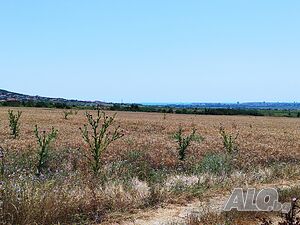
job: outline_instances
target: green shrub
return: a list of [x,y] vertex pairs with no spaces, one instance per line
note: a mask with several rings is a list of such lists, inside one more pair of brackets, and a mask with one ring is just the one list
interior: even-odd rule
[[176,141],[178,145],[178,152],[179,160],[183,161],[185,159],[186,155],[186,151],[189,146],[190,146],[191,142],[196,141],[196,142],[200,142],[204,139],[202,137],[196,134],[196,130],[194,127],[191,134],[184,136],[182,127],[181,126],[177,129],[179,130],[173,135],[173,137]]
[[[85,125],[80,129],[83,138],[89,147],[89,152],[86,156],[90,164],[95,175],[97,175],[101,168],[101,159],[103,152],[105,152],[110,144],[124,135],[119,131],[120,126],[116,127],[112,133],[109,129],[112,125],[115,119],[116,114],[110,117],[106,116],[105,112],[98,110],[95,120],[92,115],[86,112],[86,117],[88,121],[88,125]],[[92,133],[88,130],[88,126],[90,127]]]
[[223,154],[211,153],[209,153],[205,155],[197,169],[195,170],[202,173],[205,172],[214,174],[219,175],[224,175],[230,173],[231,169],[231,162],[227,155]]
[[20,124],[19,120],[21,116],[22,112],[20,111],[17,112],[17,114],[14,114],[13,110],[8,110],[9,124],[10,129],[11,131],[11,135],[15,138],[17,138],[20,132]]
[[52,127],[52,129],[50,133],[46,135],[46,131],[43,131],[42,134],[39,134],[38,128],[36,124],[34,132],[37,139],[37,141],[39,145],[38,156],[37,171],[37,175],[40,175],[45,168],[49,157],[49,146],[52,140],[53,140],[57,137],[57,133],[58,131]]

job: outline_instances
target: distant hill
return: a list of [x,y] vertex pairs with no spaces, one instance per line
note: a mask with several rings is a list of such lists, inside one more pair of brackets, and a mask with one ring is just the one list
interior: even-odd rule
[[275,102],[257,102],[235,103],[146,103],[142,104],[118,103],[109,103],[101,101],[85,101],[60,98],[53,98],[38,96],[34,96],[22,94],[0,89],[0,104],[4,106],[6,102],[10,105],[21,103],[22,106],[45,107],[50,107],[63,108],[67,106],[83,107],[87,107],[101,106],[115,110],[142,111],[154,111],[158,108],[159,109],[163,108],[186,109],[218,109],[259,110],[300,110],[300,103],[294,102],[295,103]]
[[110,104],[100,101],[89,101],[73,100],[61,98],[53,98],[38,96],[34,96],[28,95],[12,92],[6,90],[0,89],[0,103],[9,102],[11,103],[16,102],[30,103],[30,102],[34,103],[38,103],[38,102],[42,103],[57,104],[61,104],[69,106],[95,106],[100,105],[104,106],[106,105],[110,105]]

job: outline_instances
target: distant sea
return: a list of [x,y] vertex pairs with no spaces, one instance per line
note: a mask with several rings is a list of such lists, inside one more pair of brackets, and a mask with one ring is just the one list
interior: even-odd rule
[[138,103],[136,104],[141,104],[147,106],[156,106],[173,105],[185,105],[202,104],[237,104],[235,103],[223,103],[225,102],[219,103],[220,102],[212,103],[206,103],[202,102],[204,103],[196,102],[140,102],[142,103]]

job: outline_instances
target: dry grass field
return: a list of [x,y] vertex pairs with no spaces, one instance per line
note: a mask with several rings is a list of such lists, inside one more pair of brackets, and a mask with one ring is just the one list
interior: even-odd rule
[[[201,197],[213,190],[221,192],[229,190],[237,185],[271,183],[277,180],[298,180],[300,176],[298,165],[300,158],[300,119],[289,118],[235,116],[215,116],[167,114],[151,113],[117,112],[115,124],[120,126],[124,136],[112,143],[104,154],[102,160],[103,168],[101,172],[103,178],[100,183],[94,181],[89,174],[89,167],[83,154],[89,150],[82,137],[79,128],[87,123],[84,110],[79,110],[76,115],[69,115],[68,120],[64,119],[63,110],[35,108],[13,108],[14,112],[18,110],[23,111],[20,121],[20,136],[14,140],[9,133],[8,118],[7,112],[9,108],[1,107],[0,112],[0,145],[5,151],[4,161],[5,165],[2,186],[3,207],[1,213],[4,224],[66,224],[75,223],[84,224],[118,222],[130,218],[131,214],[139,210],[156,207],[161,204],[174,203],[181,204],[192,199]],[[201,169],[203,158],[209,154],[222,154],[224,149],[219,130],[222,125],[229,134],[238,135],[237,143],[239,151],[238,155],[234,161],[229,174],[207,171]],[[52,126],[58,130],[58,136],[51,146],[51,154],[49,160],[49,172],[42,178],[35,177],[34,172],[36,157],[37,142],[33,132],[36,123],[40,130],[50,131]],[[178,158],[177,145],[172,136],[177,130],[180,125],[186,133],[190,133],[193,127],[197,128],[197,133],[203,137],[203,142],[193,142],[187,151],[187,159],[182,163]],[[106,114],[112,115],[113,111]]]
[[[278,160],[293,160],[300,159],[300,119],[292,118],[259,117],[237,116],[221,116],[187,115],[167,114],[166,119],[163,118],[163,114],[153,113],[117,112],[117,122],[124,131],[125,135],[123,139],[118,141],[113,145],[105,156],[105,161],[112,161],[117,159],[122,153],[132,150],[142,151],[149,155],[151,161],[156,166],[173,166],[177,164],[176,149],[176,145],[170,137],[178,128],[180,125],[188,131],[196,127],[199,133],[204,137],[204,141],[191,147],[188,154],[200,159],[207,152],[214,151],[218,151],[222,149],[222,141],[219,134],[219,127],[222,125],[229,130],[233,132],[239,132],[238,142],[240,147],[241,157],[244,163],[260,162],[265,163]],[[2,147],[9,149],[21,151],[27,151],[36,147],[36,142],[33,131],[35,123],[42,129],[49,130],[53,126],[58,129],[59,134],[54,146],[55,149],[71,148],[75,149],[80,148],[84,148],[84,144],[78,128],[87,122],[84,115],[85,111],[79,111],[77,115],[72,115],[65,121],[62,110],[54,109],[29,109],[31,108],[13,109],[23,111],[21,122],[21,129],[20,138],[16,140],[10,138],[7,117],[7,112],[8,108],[0,108],[0,139]]]

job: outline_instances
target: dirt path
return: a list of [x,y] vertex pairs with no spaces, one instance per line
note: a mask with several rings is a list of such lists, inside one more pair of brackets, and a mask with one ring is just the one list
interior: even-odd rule
[[196,201],[183,206],[171,205],[164,208],[161,208],[134,216],[136,218],[131,222],[127,221],[119,224],[126,225],[162,225],[174,223],[185,224],[186,219],[191,215],[199,216],[207,212],[205,209],[209,208],[211,212],[221,212],[222,209],[227,199],[226,197],[222,196],[212,198],[209,202]]
[[[210,194],[211,198],[204,198],[210,200],[198,200],[188,204],[184,205],[169,205],[163,208],[160,208],[143,212],[137,214],[132,216],[133,219],[130,221],[126,221],[119,223],[122,225],[163,225],[180,224],[184,225],[187,218],[192,215],[200,216],[208,212],[207,209],[209,209],[209,212],[217,213],[221,213],[223,207],[230,195],[230,193],[229,192],[222,194],[215,194],[217,195]],[[250,186],[261,189],[268,187],[273,187],[283,189],[288,189],[300,185],[300,181],[292,182],[282,181],[275,184],[267,184],[256,186]]]

